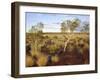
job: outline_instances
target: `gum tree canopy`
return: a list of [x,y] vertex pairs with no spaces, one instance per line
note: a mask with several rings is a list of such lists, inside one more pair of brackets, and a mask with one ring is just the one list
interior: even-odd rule
[[76,18],[72,20],[66,20],[61,23],[61,32],[73,32],[78,26],[79,28],[80,22],[81,21],[77,18]]
[[89,22],[83,22],[81,31],[84,32],[89,32]]
[[31,33],[35,33],[44,31],[43,30],[44,26],[45,25],[41,22],[37,23],[36,25],[32,26],[32,28],[28,31]]

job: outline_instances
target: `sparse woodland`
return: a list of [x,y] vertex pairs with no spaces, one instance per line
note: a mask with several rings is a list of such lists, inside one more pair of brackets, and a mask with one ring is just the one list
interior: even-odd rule
[[[32,29],[28,32],[30,33],[26,33],[26,67],[43,66],[47,66],[70,65],[88,64],[89,64],[89,29],[89,25],[88,23],[84,23],[83,27],[80,32],[74,32],[74,31],[80,24],[80,20],[76,19],[75,19],[71,21],[65,21],[61,23],[61,32],[57,33],[46,33],[42,32],[43,26],[43,24],[42,23],[38,23],[40,24],[38,28],[32,27]],[[67,23],[67,27],[66,25]]]

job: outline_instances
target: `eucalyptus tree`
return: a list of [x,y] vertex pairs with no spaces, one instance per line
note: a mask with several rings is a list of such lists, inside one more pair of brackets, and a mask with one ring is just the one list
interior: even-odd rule
[[82,22],[77,18],[76,18],[72,20],[71,22],[70,29],[72,33],[76,28],[80,26],[80,22]]
[[32,26],[32,27],[29,32],[30,32],[31,35],[32,33],[32,38],[33,42],[31,46],[32,48],[32,52],[31,52],[33,56],[36,55],[38,55],[39,52],[38,51],[40,48],[39,44],[41,41],[39,40],[41,40],[44,26],[45,25],[41,22],[37,23],[36,25]]
[[61,32],[73,32],[76,28],[80,26],[80,20],[77,18],[76,18],[72,20],[66,20],[61,23]]
[[64,32],[62,33],[67,32],[70,30],[71,21],[70,20],[66,20],[62,22],[61,25],[61,32]]
[[89,22],[83,22],[82,28],[81,31],[84,32],[89,32]]

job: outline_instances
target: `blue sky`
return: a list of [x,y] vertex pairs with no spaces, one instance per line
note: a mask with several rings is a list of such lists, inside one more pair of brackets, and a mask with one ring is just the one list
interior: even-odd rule
[[[44,24],[44,28],[43,31],[46,32],[60,32],[60,26],[61,28],[60,23],[66,20],[71,20],[75,18],[77,18],[81,20],[81,22],[85,22],[83,21],[88,22],[89,22],[89,20],[90,16],[88,15],[82,15],[76,14],[78,15],[74,14],[62,14],[56,13],[58,14],[52,13],[37,13],[31,12],[27,12],[25,13],[26,23],[26,31],[29,31],[27,30],[32,29],[30,28],[40,22],[42,22]],[[80,29],[75,29],[78,30]]]

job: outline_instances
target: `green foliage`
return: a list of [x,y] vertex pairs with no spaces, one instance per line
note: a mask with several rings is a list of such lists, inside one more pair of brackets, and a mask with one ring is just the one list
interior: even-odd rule
[[35,33],[42,32],[44,27],[44,24],[41,22],[37,23],[36,25],[32,26],[32,27],[29,31],[29,33]]
[[89,32],[89,23],[87,22],[83,22],[83,25],[81,31],[84,32]]
[[61,32],[67,32],[70,27],[71,21],[70,20],[66,20],[62,22],[61,25]]
[[72,32],[80,25],[80,20],[76,18],[77,19],[74,19],[73,18],[72,23],[70,28]]
[[80,20],[77,18],[76,18],[72,20],[67,20],[62,22],[61,25],[61,32],[67,32],[69,29],[72,33],[80,24]]

